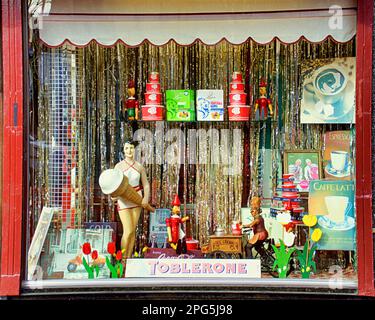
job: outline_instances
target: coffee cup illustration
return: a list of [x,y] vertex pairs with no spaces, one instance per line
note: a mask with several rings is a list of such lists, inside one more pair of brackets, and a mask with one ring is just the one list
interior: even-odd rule
[[307,91],[311,93],[316,95],[320,100],[326,104],[333,104],[340,100],[346,87],[348,83],[348,79],[345,71],[341,68],[337,66],[332,65],[328,65],[320,68],[315,71],[312,76],[310,81],[304,86]]
[[335,171],[342,172],[346,170],[348,163],[349,156],[348,152],[344,151],[332,151],[331,154],[331,166]]
[[327,209],[328,215],[327,213],[326,218],[333,226],[338,225],[344,224],[346,220],[346,212],[348,212],[351,208],[352,204],[349,202],[349,198],[345,196],[326,196],[325,199],[325,204]]

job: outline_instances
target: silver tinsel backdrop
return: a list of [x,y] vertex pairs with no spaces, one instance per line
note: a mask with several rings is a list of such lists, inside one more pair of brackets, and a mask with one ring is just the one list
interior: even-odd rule
[[[152,203],[158,208],[170,208],[174,196],[177,192],[186,208],[193,205],[189,232],[202,243],[206,243],[215,226],[229,228],[231,221],[240,218],[240,209],[248,204],[249,198],[254,194],[263,195],[263,184],[269,179],[273,190],[276,186],[276,178],[280,176],[283,151],[287,149],[313,149],[322,150],[322,134],[327,130],[350,129],[350,125],[308,125],[299,123],[301,93],[300,72],[301,62],[306,59],[355,56],[355,40],[342,44],[329,39],[319,44],[312,44],[302,40],[297,43],[286,45],[276,40],[266,45],[260,45],[251,40],[241,45],[232,45],[224,41],[214,46],[197,43],[191,46],[179,46],[172,42],[159,48],[147,43],[133,49],[120,43],[110,48],[105,48],[93,43],[84,48],[78,48],[67,45],[57,48],[47,48],[37,42],[33,43],[33,55],[31,63],[30,84],[32,95],[29,115],[30,137],[30,188],[29,217],[31,233],[35,227],[43,205],[63,206],[63,222],[66,226],[79,227],[86,221],[112,221],[117,219],[114,206],[110,199],[102,194],[98,185],[99,173],[122,159],[123,142],[132,137],[136,129],[146,129],[151,132],[154,143],[149,150],[154,164],[144,164],[151,184]],[[226,120],[220,123],[173,123],[137,122],[137,128],[121,120],[120,115],[129,79],[135,79],[137,97],[142,105],[148,73],[153,71],[160,72],[162,93],[167,89],[224,89],[224,104],[228,104],[229,83],[233,70],[242,72],[245,82],[245,90],[248,94],[248,103],[252,106],[258,97],[258,82],[263,77],[268,83],[268,94],[276,110],[273,120],[261,123],[257,122],[235,123]],[[181,133],[175,151],[183,164],[174,164],[167,161],[170,157],[166,152],[172,143],[166,136],[172,128]],[[138,246],[145,244],[148,231],[148,214],[143,214],[138,230]],[[218,135],[210,145],[201,135],[191,136],[191,129],[211,131]],[[226,166],[214,161],[216,149],[220,151],[221,158],[233,166],[234,175],[225,174]],[[265,161],[271,161],[271,177],[264,174]],[[265,150],[271,150],[271,159],[266,158]],[[230,129],[231,134],[227,137],[222,129]],[[238,129],[239,137],[233,138],[234,129]],[[196,157],[197,161],[193,164],[190,157]]]

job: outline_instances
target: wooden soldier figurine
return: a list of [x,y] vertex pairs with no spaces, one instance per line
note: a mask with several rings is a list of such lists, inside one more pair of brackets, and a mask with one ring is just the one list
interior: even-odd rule
[[189,219],[188,215],[182,218],[180,216],[180,201],[178,195],[176,195],[174,200],[172,204],[173,205],[171,217],[166,219],[167,230],[168,234],[168,241],[173,249],[175,249],[177,254],[186,253],[187,249],[186,248],[186,243],[185,234],[180,226]]
[[268,116],[268,114],[273,115],[273,112],[272,101],[266,97],[267,91],[267,83],[263,80],[261,80],[259,85],[259,89],[260,97],[256,101],[254,110],[255,114],[255,120],[266,120]]
[[124,111],[124,119],[130,121],[138,120],[139,107],[139,103],[137,99],[135,97],[135,85],[134,80],[130,80],[128,83],[128,98],[125,102]]

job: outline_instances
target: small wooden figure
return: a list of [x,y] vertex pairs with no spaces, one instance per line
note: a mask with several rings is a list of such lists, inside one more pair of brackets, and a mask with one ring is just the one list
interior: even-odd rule
[[264,220],[261,214],[261,197],[256,196],[251,199],[251,213],[254,219],[250,224],[242,226],[248,228],[252,228],[254,234],[252,238],[248,242],[246,246],[246,254],[248,258],[252,258],[252,248],[256,245],[261,243],[268,238],[268,233],[265,227]]
[[129,121],[138,120],[139,108],[139,103],[137,99],[136,101],[135,94],[135,85],[134,80],[130,80],[128,83],[128,98],[125,102],[124,111],[124,119],[126,119]]
[[178,195],[176,195],[172,204],[173,208],[172,209],[172,213],[171,217],[166,219],[167,230],[168,236],[168,241],[173,249],[176,250],[176,254],[186,253],[187,250],[186,245],[186,241],[185,234],[180,226],[189,219],[188,215],[182,218],[180,216],[180,206],[181,204]]
[[273,115],[273,112],[272,101],[266,97],[267,91],[267,83],[263,80],[261,80],[259,86],[259,90],[260,98],[257,99],[255,105],[254,111],[255,115],[255,120],[266,120],[268,116],[268,114]]

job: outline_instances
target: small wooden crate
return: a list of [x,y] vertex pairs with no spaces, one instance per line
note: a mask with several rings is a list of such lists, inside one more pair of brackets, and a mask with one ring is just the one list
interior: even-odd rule
[[235,253],[241,254],[243,253],[242,246],[242,235],[229,235],[217,236],[214,235],[210,236],[210,252],[218,251],[222,251],[229,254],[237,254]]

